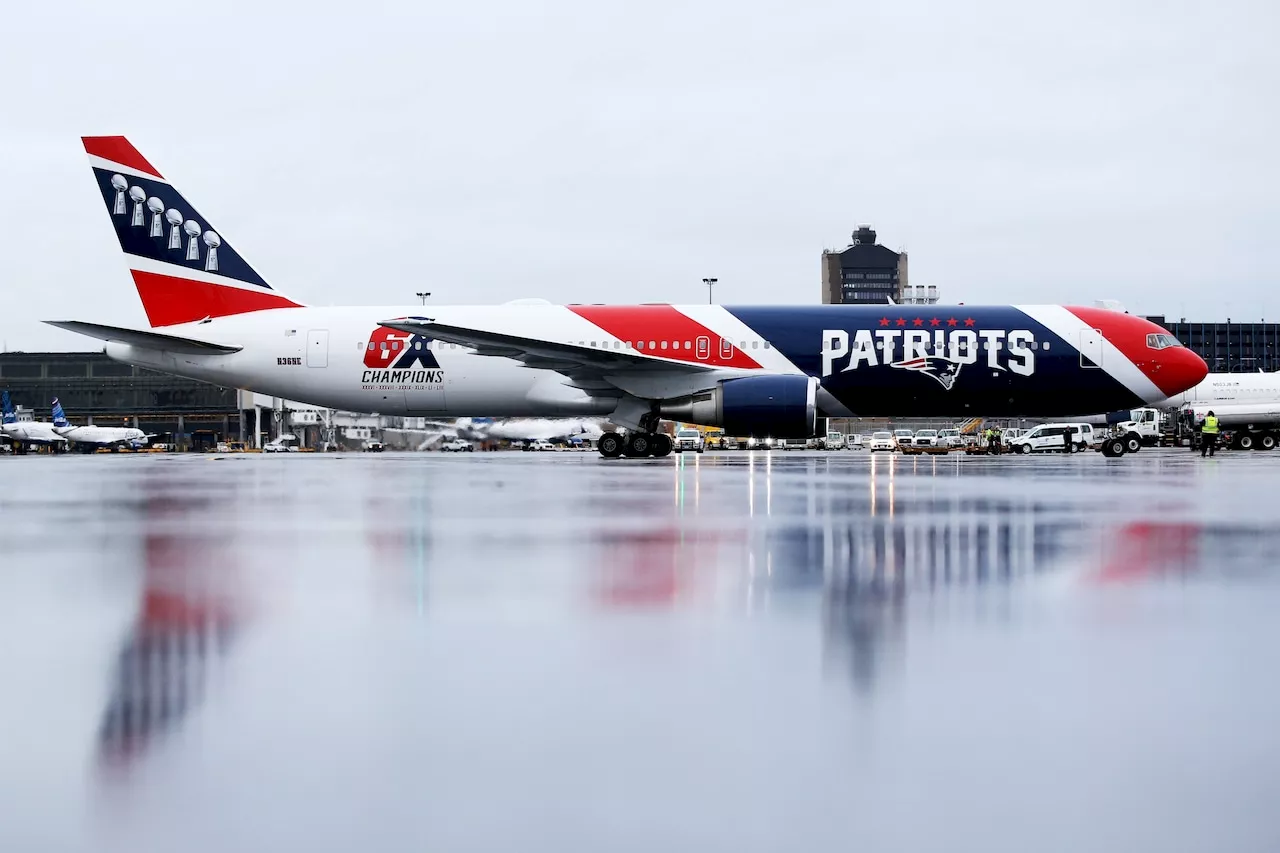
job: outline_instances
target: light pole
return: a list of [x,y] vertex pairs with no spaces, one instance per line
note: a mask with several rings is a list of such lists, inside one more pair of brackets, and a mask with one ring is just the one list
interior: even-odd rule
[[420,299],[422,304],[425,305],[425,299],[429,297],[432,294],[429,292],[417,292],[416,294]]
[[716,278],[705,278],[701,280],[708,288],[708,303],[712,305],[712,287],[717,283],[718,279]]

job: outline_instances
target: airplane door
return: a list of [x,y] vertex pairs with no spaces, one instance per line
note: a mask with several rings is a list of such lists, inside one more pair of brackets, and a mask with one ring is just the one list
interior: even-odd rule
[[327,368],[329,341],[329,330],[310,330],[308,336],[306,362],[307,366],[313,368]]
[[1082,367],[1091,368],[1101,368],[1103,360],[1103,336],[1099,329],[1085,329],[1080,332],[1080,363]]
[[709,359],[710,347],[709,337],[705,336],[699,336],[696,340],[696,357],[701,360]]
[[720,357],[723,359],[730,360],[733,356],[733,346],[732,341],[726,338],[721,338],[720,343]]

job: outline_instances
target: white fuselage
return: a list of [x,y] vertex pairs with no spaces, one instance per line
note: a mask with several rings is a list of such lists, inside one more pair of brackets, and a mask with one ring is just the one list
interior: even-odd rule
[[[1202,382],[1180,394],[1150,402],[1147,407],[1162,410],[1191,407],[1202,417],[1204,411],[1215,406],[1229,406],[1241,412],[1257,412],[1268,417],[1278,417],[1275,412],[1280,411],[1280,373],[1217,373],[1208,375]],[[1104,425],[1109,421],[1106,414],[1096,413],[1069,420],[1096,425]]]
[[146,440],[146,435],[141,429],[118,427],[105,427],[93,425],[54,427],[57,434],[74,443],[100,445],[104,446],[142,441]]
[[[408,352],[411,366],[396,368],[405,358],[410,335],[381,328],[379,322],[424,312],[421,307],[299,308],[269,310],[218,318],[206,323],[166,327],[164,333],[243,347],[239,352],[222,355],[185,355],[111,342],[105,348],[110,358],[216,384],[347,411],[434,417],[538,417],[607,416],[613,411],[613,403],[573,387],[561,373],[532,368],[512,359],[478,354],[461,346],[432,340],[427,353]],[[521,325],[529,324],[548,340],[577,341],[582,332],[575,316],[558,307],[524,306],[518,309]],[[473,316],[498,311],[490,305],[434,308],[429,314],[443,322],[466,325]]]
[[64,442],[64,438],[57,433],[52,423],[28,421],[27,422],[5,423],[0,429],[5,437],[15,441],[43,444],[54,444]]
[[1216,402],[1265,402],[1280,403],[1280,373],[1211,373],[1202,382],[1183,393],[1152,404],[1153,408],[1167,408],[1180,407],[1186,404],[1196,404]]

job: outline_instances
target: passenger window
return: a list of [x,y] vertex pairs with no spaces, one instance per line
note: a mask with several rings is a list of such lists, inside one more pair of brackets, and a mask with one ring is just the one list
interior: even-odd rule
[[589,342],[590,347],[592,348],[596,348],[597,346],[597,342],[593,340],[593,341]]
[[391,350],[396,351],[399,349],[399,341],[391,341]]
[[362,351],[365,350],[366,344],[363,342],[357,342],[357,349]]
[[757,349],[759,345],[759,341],[753,340],[751,343],[752,349]]
[[745,339],[744,341],[740,341],[739,349],[744,351],[747,347],[747,345]]
[[415,341],[414,345],[414,349],[417,350],[421,350],[422,346],[422,342],[420,341]]
[[636,348],[642,351],[645,347],[643,341],[637,341],[636,344]]
[[381,351],[387,351],[388,347],[386,341],[382,341],[384,342],[381,342]]
[[1048,351],[1050,348],[1050,342],[1046,340],[1043,344],[1043,350]]
[[650,342],[649,340],[649,348],[652,349],[657,349],[656,342],[651,340]]
[[763,345],[764,349],[766,349],[767,350],[771,348],[770,343],[771,342],[765,341]]
[[684,344],[684,349],[687,349],[685,350],[691,349],[691,342],[689,341],[685,341]]
[[621,347],[621,342],[619,341],[614,341],[614,349],[620,349]]
[[371,341],[367,343],[367,348],[370,352],[371,351],[375,350],[375,343]]
[[666,342],[665,340],[661,342],[661,349],[667,349],[668,345],[667,340]]

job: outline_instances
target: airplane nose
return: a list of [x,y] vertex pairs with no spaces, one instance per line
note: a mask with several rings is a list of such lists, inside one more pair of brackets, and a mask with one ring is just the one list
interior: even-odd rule
[[1194,352],[1183,346],[1161,350],[1156,360],[1156,369],[1152,378],[1155,383],[1166,396],[1175,396],[1193,387],[1203,381],[1209,372],[1206,362]]

